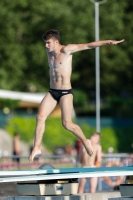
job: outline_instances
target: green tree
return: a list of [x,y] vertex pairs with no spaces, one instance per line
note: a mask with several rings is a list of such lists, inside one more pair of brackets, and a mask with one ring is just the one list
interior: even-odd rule
[[[42,36],[45,31],[51,28],[59,29],[61,33],[61,43],[65,44],[72,43],[82,43],[94,41],[95,24],[94,19],[94,6],[90,1],[86,0],[73,1],[67,0],[62,1],[44,0],[33,1],[19,0],[18,1],[0,0],[0,25],[1,29],[0,36],[0,61],[1,65],[0,74],[0,88],[5,89],[9,89],[23,91],[46,91],[49,87],[49,73],[45,49],[45,45],[42,40]],[[106,97],[116,96],[130,98],[133,96],[132,83],[133,74],[132,67],[132,60],[133,48],[131,44],[133,40],[132,35],[133,24],[131,23],[133,15],[132,11],[133,7],[133,1],[107,0],[107,2],[99,7],[100,13],[100,39],[125,39],[125,42],[116,46],[107,45],[100,48],[101,61],[101,98],[106,99]],[[87,94],[89,99],[95,100],[95,49],[74,54],[73,65],[72,84],[75,89],[81,90]]]

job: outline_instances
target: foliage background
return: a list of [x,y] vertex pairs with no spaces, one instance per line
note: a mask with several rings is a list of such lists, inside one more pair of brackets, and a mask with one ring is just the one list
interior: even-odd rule
[[[132,136],[133,128],[115,128],[108,127],[104,128],[101,128],[101,142],[102,148],[104,153],[107,153],[109,147],[113,147],[114,148],[114,152],[126,152],[131,153],[132,151],[132,146],[133,140]],[[59,118],[49,118],[46,122],[46,130],[43,139],[43,144],[48,150],[53,152],[55,147],[62,146],[60,147],[70,145],[74,146],[75,142],[77,138],[71,133],[64,129],[61,123],[61,119]],[[33,138],[34,131],[35,125],[35,118],[15,117],[8,121],[8,125],[4,128],[13,136],[15,131],[19,132],[21,139],[22,140],[30,144]],[[91,127],[87,124],[82,122],[81,127],[87,138],[90,138],[90,136],[95,130],[96,129]]]
[[[5,89],[21,91],[40,92],[44,92],[48,90],[49,86],[49,73],[47,60],[45,50],[45,46],[42,40],[42,36],[46,30],[53,28],[58,29],[61,34],[61,43],[65,44],[72,43],[82,43],[94,41],[95,30],[94,13],[94,5],[88,0],[82,0],[75,1],[67,0],[61,1],[45,0],[30,1],[32,0],[11,0],[0,0],[0,28],[1,26],[0,37],[0,88]],[[103,102],[106,107],[101,107],[101,115],[109,115],[117,117],[125,115],[129,117],[133,116],[131,110],[131,106],[133,106],[133,100],[129,105],[129,99],[133,99],[133,91],[132,86],[133,74],[132,65],[133,45],[132,47],[133,39],[132,35],[133,29],[133,25],[132,21],[133,15],[133,1],[108,0],[105,4],[100,5],[99,9],[100,13],[100,40],[113,39],[125,39],[124,43],[114,46],[108,45],[100,48],[101,62],[100,72],[101,74],[100,84],[101,90],[101,102]],[[72,84],[74,89],[84,92],[87,96],[87,100],[84,107],[82,104],[82,109],[77,108],[77,113],[80,115],[86,115],[93,110],[90,106],[91,102],[95,101],[95,50],[93,49],[88,51],[80,52],[74,54],[73,65]],[[116,98],[119,105],[118,107],[114,102]]]

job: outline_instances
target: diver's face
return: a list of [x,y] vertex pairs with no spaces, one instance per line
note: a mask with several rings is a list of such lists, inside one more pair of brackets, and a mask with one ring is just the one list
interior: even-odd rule
[[54,39],[50,38],[52,39],[45,40],[45,45],[47,52],[52,52],[56,50],[56,48],[58,41]]

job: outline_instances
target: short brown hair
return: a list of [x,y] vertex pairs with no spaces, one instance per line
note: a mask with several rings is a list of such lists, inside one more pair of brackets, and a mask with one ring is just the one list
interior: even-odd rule
[[54,29],[51,29],[49,30],[42,36],[43,40],[47,40],[53,38],[59,41],[60,41],[60,35],[59,31]]

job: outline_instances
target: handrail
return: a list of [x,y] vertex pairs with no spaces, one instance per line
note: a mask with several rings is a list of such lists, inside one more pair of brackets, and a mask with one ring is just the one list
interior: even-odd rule
[[[35,157],[36,158],[53,159],[64,159],[65,158],[66,159],[67,158],[72,162],[74,167],[76,167],[77,161],[75,160],[77,159],[72,156],[66,155],[43,155]],[[1,154],[0,159],[6,159],[4,158],[9,159],[16,159],[14,158],[27,159],[28,161],[28,156],[24,155],[8,155],[4,156],[6,155],[2,155]]]

